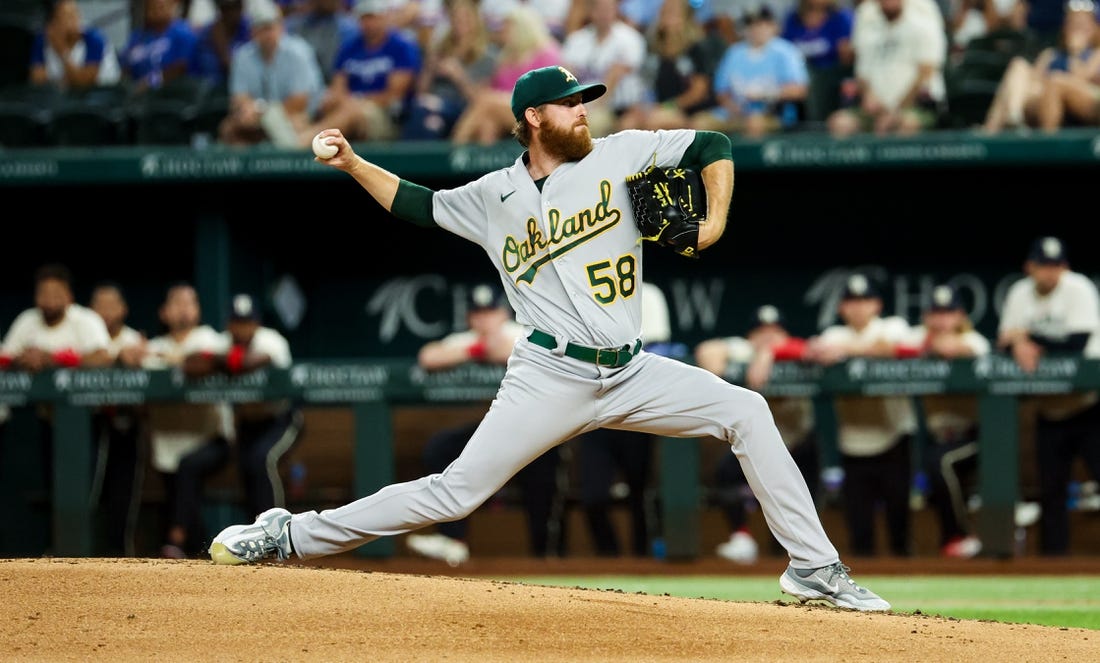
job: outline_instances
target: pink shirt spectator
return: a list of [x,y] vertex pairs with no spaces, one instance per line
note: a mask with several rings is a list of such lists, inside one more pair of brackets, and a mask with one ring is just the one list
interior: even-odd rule
[[495,90],[511,93],[516,82],[521,75],[529,70],[559,64],[561,59],[560,46],[556,44],[552,44],[536,52],[528,61],[515,63],[501,62],[491,80],[491,86]]

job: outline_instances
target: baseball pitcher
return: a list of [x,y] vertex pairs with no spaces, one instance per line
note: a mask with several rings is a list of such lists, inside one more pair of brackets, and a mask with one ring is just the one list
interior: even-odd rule
[[[889,611],[890,604],[853,581],[823,529],[804,479],[783,443],[764,398],[693,365],[641,350],[641,291],[644,239],[693,259],[722,236],[734,186],[731,146],[725,134],[689,130],[625,131],[592,140],[585,105],[607,91],[602,83],[581,84],[566,68],[552,66],[527,71],[514,86],[511,104],[516,123],[514,135],[526,150],[513,164],[457,188],[435,191],[408,182],[359,157],[337,129],[320,133],[338,152],[324,162],[347,173],[394,216],[423,225],[436,225],[480,245],[498,271],[517,321],[525,326],[525,335],[517,340],[496,399],[459,457],[443,472],[392,485],[338,508],[293,514],[281,508],[264,511],[253,524],[229,526],[214,539],[209,551],[215,563],[232,564],[324,556],[351,550],[377,538],[405,533],[433,523],[466,517],[530,461],[566,440],[602,426],[672,437],[713,436],[727,441],[740,461],[774,535],[789,553],[790,564],[780,578],[781,590],[804,601],[821,599],[852,610]],[[690,174],[699,174],[705,192],[687,184]]]

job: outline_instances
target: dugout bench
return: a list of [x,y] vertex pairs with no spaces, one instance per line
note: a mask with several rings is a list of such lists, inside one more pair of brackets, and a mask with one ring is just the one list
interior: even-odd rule
[[[348,406],[354,418],[353,496],[365,496],[394,481],[392,406],[403,404],[454,404],[492,400],[503,374],[504,367],[469,365],[443,372],[426,373],[410,359],[303,362],[285,370],[270,369],[233,377],[219,375],[191,381],[175,370],[105,369],[61,369],[35,374],[0,371],[0,404],[18,407],[47,402],[54,406],[54,458],[51,502],[53,555],[63,557],[91,556],[93,509],[90,499],[92,468],[91,413],[96,406],[156,402],[251,402],[291,396],[303,405]],[[778,363],[765,395],[812,397],[819,414],[828,415],[834,394],[860,394],[869,396],[945,394],[975,394],[979,400],[980,432],[980,494],[983,506],[978,516],[978,533],[983,542],[983,556],[1004,558],[1014,555],[1014,510],[1019,491],[1019,442],[1018,410],[1020,397],[1100,388],[1100,361],[1069,357],[1044,359],[1033,374],[1024,373],[1009,357],[994,355],[972,360],[907,359],[903,360],[853,359],[829,368],[788,362]],[[702,494],[699,478],[700,440],[662,438],[658,446],[659,485],[666,558],[686,561],[698,557]],[[359,555],[388,558],[394,551],[392,536],[360,547]],[[823,426],[823,465],[835,464],[837,448],[828,426]],[[744,366],[733,365],[725,379],[741,384]]]

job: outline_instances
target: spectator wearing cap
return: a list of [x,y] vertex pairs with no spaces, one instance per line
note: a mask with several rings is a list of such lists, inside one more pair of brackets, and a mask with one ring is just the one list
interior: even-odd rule
[[[875,525],[880,507],[885,511],[889,549],[894,556],[910,556],[911,537],[910,488],[912,478],[910,451],[917,425],[914,403],[909,397],[846,395],[834,397],[838,425],[837,436],[843,481],[842,496],[848,528],[851,554],[870,557],[875,551]],[[847,277],[837,308],[842,322],[828,327],[808,341],[806,359],[828,366],[857,357],[895,358],[900,354],[898,349],[911,335],[911,327],[904,317],[883,315],[883,298],[871,274],[856,272]]]
[[740,133],[749,138],[759,138],[780,129],[794,128],[808,94],[809,76],[804,55],[794,44],[780,36],[776,17],[768,6],[764,6],[746,15],[747,37],[729,47],[721,58],[714,75],[713,85],[718,104],[714,110],[699,115],[694,122],[696,128]]
[[[1095,284],[1086,276],[1071,269],[1066,246],[1059,237],[1045,236],[1036,239],[1031,246],[1024,267],[1025,276],[1012,284],[1006,294],[998,327],[997,348],[1011,355],[1024,372],[1034,372],[1044,357],[1059,356],[1094,358],[1100,356],[1100,296]],[[1035,440],[1042,515],[1040,525],[1040,553],[1055,556],[1068,554],[1070,539],[1067,499],[1075,458],[1080,457],[1094,479],[1100,479],[1100,393],[1092,390],[1061,395],[1028,396],[1036,411]]]
[[855,79],[848,106],[839,109],[827,118],[827,127],[834,137],[845,137],[862,132],[872,132],[878,135],[913,135],[934,126],[938,120],[946,94],[944,76],[947,48],[943,15],[933,0],[868,0],[856,9],[853,31],[854,66]]
[[392,6],[389,0],[357,0],[353,13],[359,24],[359,34],[342,44],[335,57],[332,74],[313,124],[299,134],[299,144],[303,147],[309,146],[314,135],[324,129],[339,128],[349,140],[386,141],[396,139],[415,91],[415,80],[421,68],[422,54],[420,46],[392,26],[390,16]]
[[[981,552],[981,541],[974,533],[968,510],[968,497],[975,492],[978,466],[978,414],[977,397],[972,394],[940,394],[921,396],[928,445],[922,454],[924,470],[929,480],[929,500],[937,515],[940,525],[940,552],[945,557],[972,558]],[[949,284],[941,284],[934,287],[922,313],[922,324],[914,327],[910,336],[898,349],[898,357],[930,357],[946,359],[964,359],[987,355],[992,347],[990,341],[974,329],[959,292]]]
[[[226,465],[234,451],[244,495],[244,507],[247,513],[260,513],[274,507],[285,507],[285,493],[280,473],[281,462],[299,438],[303,423],[301,408],[288,398],[261,402],[234,404],[232,409],[235,432],[235,449],[231,451],[229,444],[209,445],[201,450],[201,458],[193,457],[192,461],[205,467],[204,475],[209,476]],[[259,305],[251,295],[242,293],[233,296],[226,330],[222,335],[223,351],[207,358],[204,374],[220,373],[239,376],[267,368],[288,369],[293,362],[288,340],[276,329],[263,325]]]
[[[820,475],[819,448],[812,401],[808,398],[767,395],[766,388],[776,362],[799,361],[805,357],[806,339],[791,334],[780,310],[772,304],[766,304],[753,311],[745,335],[708,339],[695,346],[695,358],[697,365],[725,378],[731,366],[744,365],[746,386],[764,393],[784,441],[815,499],[819,496]],[[759,555],[759,545],[749,525],[749,514],[754,503],[751,489],[736,457],[732,451],[723,455],[716,467],[714,478],[714,500],[723,512],[731,535],[716,547],[717,556],[739,564],[755,564]],[[779,553],[782,549],[772,536],[772,551]]]
[[[469,290],[464,302],[467,328],[429,342],[420,349],[417,359],[419,368],[431,372],[448,370],[470,363],[505,366],[516,341],[524,337],[524,327],[515,321],[504,293],[498,285],[478,284]],[[530,555],[538,557],[561,553],[561,526],[554,518],[561,499],[557,484],[562,451],[559,446],[546,452],[518,473],[513,480],[520,488],[527,519]],[[405,541],[411,552],[456,566],[468,561],[470,554],[468,539],[469,517],[458,521],[438,523],[434,532],[425,531],[408,534]],[[428,439],[421,455],[425,468],[432,473],[441,472],[457,458],[481,422],[477,420],[439,431]]]
[[229,112],[219,126],[219,141],[231,145],[250,145],[270,141],[285,147],[296,146],[299,132],[305,130],[318,107],[324,88],[322,74],[312,47],[300,37],[286,33],[279,8],[270,0],[255,0],[248,16],[250,27],[251,39],[234,52],[229,71]]

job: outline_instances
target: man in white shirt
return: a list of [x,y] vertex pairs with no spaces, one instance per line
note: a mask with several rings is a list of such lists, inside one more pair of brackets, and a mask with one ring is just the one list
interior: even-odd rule
[[588,104],[588,121],[592,137],[605,136],[616,128],[618,117],[644,100],[645,85],[640,72],[647,50],[645,38],[638,30],[618,17],[618,0],[584,0],[589,6],[589,24],[566,35],[562,48],[562,64],[573,72],[581,82],[603,81],[608,88],[604,99]]
[[[19,370],[33,373],[55,369],[93,368],[107,365],[110,361],[108,350],[108,334],[102,319],[91,310],[74,302],[71,274],[66,266],[59,264],[47,264],[37,269],[34,280],[34,307],[26,309],[17,316],[0,345],[0,369]],[[48,492],[52,492],[53,478],[53,407],[43,403],[35,407],[42,435],[40,446],[44,486]]]
[[[1047,236],[1035,239],[1024,266],[1026,275],[1010,287],[1005,298],[998,330],[997,348],[1010,354],[1025,372],[1034,372],[1044,356],[1097,357],[1100,353],[1100,295],[1095,284],[1085,275],[1071,270],[1065,245],[1058,237]],[[1035,439],[1040,489],[1040,554],[1059,557],[1068,554],[1070,537],[1067,499],[1074,461],[1079,455],[1095,480],[1100,478],[1100,394],[1094,391],[1031,397],[1037,405]]]
[[12,324],[0,348],[0,367],[34,372],[59,367],[75,368],[104,366],[110,363],[107,330],[101,318],[88,308],[74,303],[69,270],[62,265],[52,264],[40,267],[35,276],[35,306],[23,311]]
[[942,15],[930,0],[869,0],[859,6],[853,26],[852,42],[855,53],[855,75],[858,88],[858,107],[838,109],[827,121],[830,132],[836,137],[845,137],[861,131],[872,131],[880,135],[911,135],[933,126],[938,118],[939,107],[945,98],[944,69],[947,51]]
[[[238,403],[233,406],[237,463],[244,494],[246,512],[256,515],[272,507],[285,507],[285,492],[280,473],[280,463],[299,438],[303,423],[303,415],[300,408],[288,398],[252,403]],[[288,340],[275,329],[262,325],[260,308],[249,294],[238,294],[233,297],[227,330],[224,334],[225,353],[217,359],[221,369],[231,375],[239,375],[267,368],[288,369],[293,362]]]
[[[908,556],[910,552],[910,509],[909,502],[911,479],[910,446],[917,428],[916,412],[911,398],[903,396],[855,396],[836,396],[837,430],[841,464],[844,474],[843,495],[852,553],[858,556],[872,556],[875,551],[875,524],[879,505],[885,509],[890,551],[894,556]],[[898,316],[882,317],[883,299],[870,275],[858,273],[849,276],[837,311],[844,322],[827,328],[818,336],[810,338],[805,359],[827,365],[857,357],[894,358],[897,354],[897,347],[911,336],[909,322]]]
[[[143,408],[131,405],[108,405],[97,408],[93,413],[93,441],[96,447],[93,503],[98,503],[103,510],[105,554],[133,557],[136,553],[134,535],[141,504],[141,496],[146,458],[145,447],[141,443]],[[107,282],[96,285],[91,294],[90,307],[105,323],[109,338],[108,351],[114,365],[123,368],[140,367],[145,350],[145,336],[125,323],[129,312],[127,301],[119,285]]]
[[[201,515],[201,489],[208,470],[202,458],[213,449],[226,446],[233,433],[231,410],[224,404],[186,403],[155,403],[148,406],[153,467],[160,472],[167,494],[165,518],[167,529],[161,555],[170,558],[182,558],[201,552],[203,535]],[[197,292],[189,283],[176,283],[169,287],[158,314],[167,332],[149,340],[142,366],[149,369],[172,368],[194,375],[193,369],[187,365],[190,358],[216,355],[224,351],[224,338],[209,325],[201,324],[201,312]]]

